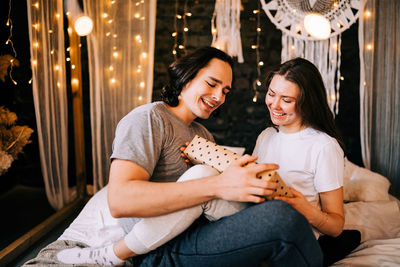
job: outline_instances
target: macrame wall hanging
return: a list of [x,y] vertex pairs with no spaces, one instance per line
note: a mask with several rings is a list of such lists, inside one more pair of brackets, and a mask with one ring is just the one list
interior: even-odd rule
[[212,34],[213,38],[211,46],[215,47],[224,51],[228,54],[233,57],[237,57],[240,64],[244,62],[242,51],[242,47],[240,33],[240,20],[241,0],[216,0],[214,13],[212,18],[211,23]]
[[[260,0],[263,8],[269,18],[282,33],[282,46],[281,61],[283,62],[296,57],[303,57],[314,63],[320,71],[326,86],[328,102],[333,113],[338,114],[339,89],[340,79],[344,79],[340,76],[340,59],[341,33],[352,25],[357,19],[361,10],[363,0]],[[324,40],[318,39],[310,35],[308,28],[306,30],[304,18],[311,14],[316,14],[325,19],[331,28]],[[315,24],[310,26],[319,26]]]

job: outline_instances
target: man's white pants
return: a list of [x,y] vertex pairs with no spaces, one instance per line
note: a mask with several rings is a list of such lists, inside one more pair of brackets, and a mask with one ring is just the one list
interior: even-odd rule
[[[129,249],[138,254],[145,254],[154,249],[164,244],[184,231],[199,217],[204,213],[205,217],[211,221],[217,220],[223,217],[231,215],[247,207],[248,204],[243,202],[237,202],[215,199],[199,205],[156,217],[144,218],[133,226],[132,230],[125,236],[125,242]],[[177,182],[181,182],[219,174],[217,170],[207,165],[195,165],[189,169],[179,178]]]

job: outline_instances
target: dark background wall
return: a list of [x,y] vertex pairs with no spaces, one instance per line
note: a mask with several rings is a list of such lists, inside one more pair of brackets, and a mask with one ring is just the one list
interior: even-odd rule
[[[246,153],[251,153],[254,147],[257,136],[265,127],[268,114],[264,101],[266,91],[264,85],[259,90],[259,95],[256,104],[252,101],[254,94],[252,83],[257,78],[256,51],[250,47],[256,43],[257,16],[252,11],[258,8],[258,0],[242,0],[241,23],[241,36],[243,51],[244,63],[235,63],[233,88],[219,114],[208,120],[201,121],[212,133],[218,143],[231,146],[242,146],[246,148]],[[357,164],[362,165],[360,145],[359,122],[359,68],[358,45],[358,24],[354,25],[342,34],[342,57],[341,72],[344,77],[340,87],[340,96],[339,113],[336,117],[336,123],[342,134],[346,145],[348,158]],[[168,80],[167,67],[174,59],[172,52],[174,44],[174,38],[170,35],[174,30],[174,18],[176,13],[173,1],[157,0],[156,38],[154,68],[154,83],[153,100],[159,100],[162,87]],[[186,41],[186,50],[190,51],[198,47],[210,45],[212,40],[211,29],[211,20],[214,9],[215,1],[211,0],[194,1],[187,1],[187,11],[193,14],[186,19],[189,31],[185,33]],[[260,59],[265,63],[261,70],[261,80],[265,77],[266,73],[274,66],[280,63],[281,53],[281,33],[269,19],[262,9],[260,15],[260,24],[262,31],[260,35]],[[178,30],[178,42],[182,38],[183,20],[177,20]],[[178,14],[183,14],[184,1],[179,1]]]

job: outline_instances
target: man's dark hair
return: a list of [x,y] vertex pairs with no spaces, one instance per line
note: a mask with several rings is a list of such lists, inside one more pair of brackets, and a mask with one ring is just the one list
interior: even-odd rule
[[169,83],[163,87],[161,95],[163,101],[170,106],[174,107],[179,104],[178,97],[181,92],[183,87],[194,78],[201,69],[207,66],[210,61],[214,58],[216,58],[226,62],[233,68],[233,61],[231,57],[224,52],[216,48],[212,47],[202,47],[187,55],[178,59],[170,65],[168,69],[169,79]]
[[[336,139],[345,152],[345,147],[337,128],[336,128],[333,114],[329,107],[327,96],[323,80],[319,71],[314,64],[307,60],[302,58],[295,58],[285,62],[274,69],[266,76],[266,88],[268,89],[273,77],[276,75],[281,75],[288,81],[295,83],[299,87],[300,91],[298,99],[296,101],[296,111],[302,116],[302,124],[323,132]],[[272,120],[268,116],[268,125],[273,126]]]

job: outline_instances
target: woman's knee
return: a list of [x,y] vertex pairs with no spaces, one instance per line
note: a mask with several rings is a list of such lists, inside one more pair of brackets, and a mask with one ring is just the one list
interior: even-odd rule
[[178,182],[186,181],[214,175],[218,175],[219,173],[216,169],[208,165],[198,164],[199,165],[195,165],[188,169],[177,181]]

